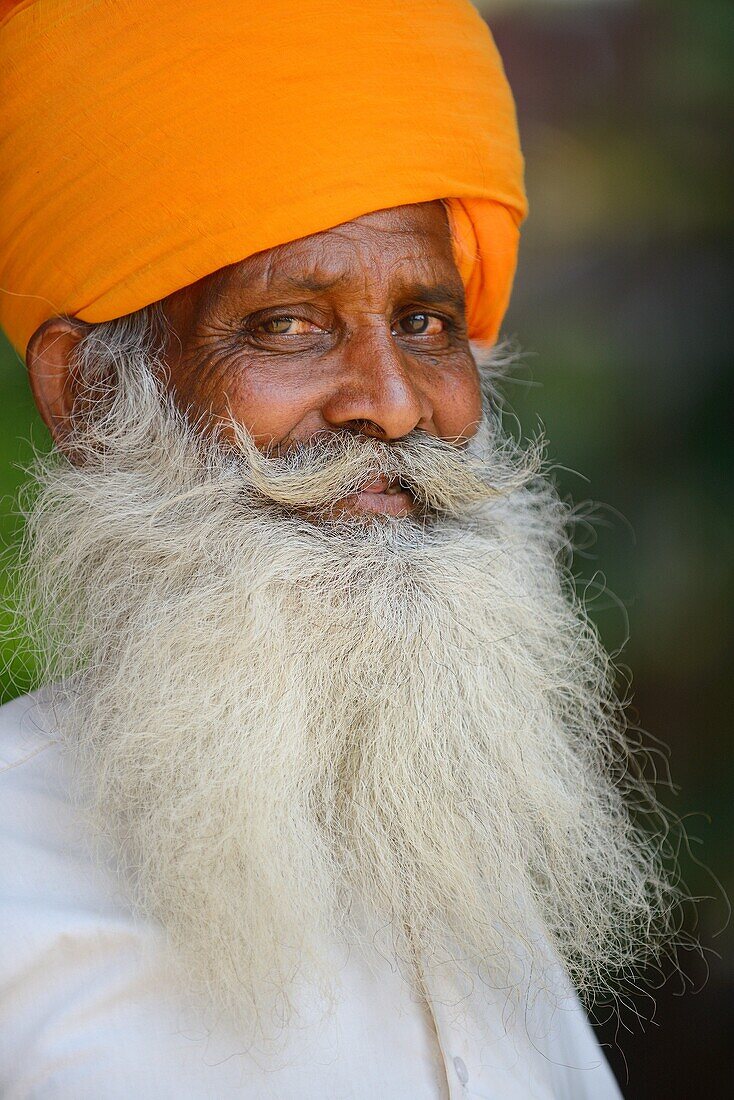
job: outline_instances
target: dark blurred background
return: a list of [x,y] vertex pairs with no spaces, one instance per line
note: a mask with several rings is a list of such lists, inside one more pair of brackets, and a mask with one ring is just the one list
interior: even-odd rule
[[[733,1095],[734,937],[714,874],[734,898],[734,788],[732,671],[734,572],[734,447],[731,426],[734,394],[734,301],[731,264],[734,240],[734,2],[730,0],[520,0],[479,4],[493,29],[517,102],[531,212],[526,224],[513,303],[504,328],[530,353],[506,395],[528,433],[544,424],[561,489],[575,500],[602,502],[595,544],[576,557],[576,572],[590,581],[590,609],[608,645],[632,671],[633,712],[642,727],[667,745],[675,792],[661,788],[661,799],[686,822],[694,858],[683,857],[685,879],[694,894],[715,898],[699,905],[699,933],[709,952],[705,960],[682,957],[689,981],[671,980],[657,992],[654,1018],[642,1024],[626,1012],[621,1029],[608,1022],[599,1032],[629,1100],[679,1100]],[[649,1018],[652,1005],[642,1000],[638,1010]]]
[[[529,353],[506,394],[527,433],[544,425],[563,494],[597,503],[596,541],[577,555],[576,572],[590,582],[587,599],[607,645],[633,673],[633,709],[639,724],[667,746],[675,790],[660,789],[662,800],[686,822],[693,854],[682,859],[691,892],[713,899],[700,903],[698,933],[707,949],[706,960],[683,957],[688,980],[670,980],[657,992],[654,1018],[650,1001],[638,1004],[646,1022],[625,1013],[621,1027],[609,1021],[598,1031],[628,1100],[684,1100],[731,1095],[734,993],[734,936],[716,877],[733,897],[734,784],[731,683],[734,507],[731,419],[734,312],[731,290],[734,100],[734,2],[727,0],[484,0],[478,4],[492,27],[516,96],[525,154],[531,214],[526,225],[513,303],[504,329]],[[4,342],[0,346],[0,533],[7,542],[18,525],[13,501],[31,452],[29,441],[48,446],[18,359]],[[32,675],[25,653],[2,640],[0,686],[4,700],[27,689]]]

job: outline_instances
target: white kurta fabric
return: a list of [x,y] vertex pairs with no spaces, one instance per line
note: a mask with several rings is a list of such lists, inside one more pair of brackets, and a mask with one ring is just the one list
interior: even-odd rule
[[27,696],[0,708],[0,1095],[5,1100],[395,1100],[618,1100],[619,1092],[582,1011],[572,994],[563,1003],[540,996],[508,1014],[506,996],[443,974],[426,974],[427,1000],[412,998],[401,978],[384,959],[334,952],[339,994],[335,1008],[315,1026],[290,1029],[283,1047],[269,1056],[250,1048],[230,1027],[208,1028],[177,992],[164,967],[159,929],[133,916],[114,872],[91,857],[83,820],[73,799],[74,778],[62,748],[48,731],[49,722],[37,697]]

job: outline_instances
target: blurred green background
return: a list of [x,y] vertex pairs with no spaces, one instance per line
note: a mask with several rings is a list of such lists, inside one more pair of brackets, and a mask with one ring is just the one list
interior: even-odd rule
[[576,500],[602,503],[596,543],[577,556],[576,572],[592,581],[590,608],[607,644],[633,672],[633,711],[641,726],[669,746],[669,765],[678,793],[660,790],[662,800],[686,821],[695,859],[683,859],[686,879],[693,893],[715,897],[699,906],[699,932],[710,951],[707,962],[683,959],[690,981],[671,980],[659,991],[654,1021],[618,1030],[609,1023],[600,1032],[627,1098],[672,1100],[731,1095],[734,998],[734,938],[720,890],[695,860],[702,860],[734,898],[734,777],[731,676],[734,586],[734,449],[732,433],[734,314],[732,268],[734,176],[734,3],[730,0],[608,0],[487,2],[480,5],[489,19],[517,99],[531,211],[526,227],[513,302],[505,327],[529,353],[517,380],[506,392],[526,431],[544,424],[561,489]]
[[[669,746],[670,767],[678,792],[662,791],[663,800],[686,821],[694,852],[734,897],[734,870],[731,853],[734,820],[731,685],[734,507],[731,419],[734,312],[731,291],[733,159],[734,2],[728,0],[487,0],[478,5],[490,21],[517,99],[531,208],[506,333],[516,336],[528,355],[506,393],[527,433],[544,424],[561,489],[575,500],[601,503],[595,542],[577,555],[577,573],[589,581],[590,608],[609,648],[633,671],[634,712],[642,727]],[[708,964],[684,959],[690,982],[670,981],[659,991],[654,1021],[599,1028],[627,1098],[666,1099],[730,1095],[734,960],[726,907],[712,877],[692,859],[683,860],[691,891],[714,898],[699,905],[699,933],[709,950]],[[14,499],[30,454],[29,440],[48,446],[17,357],[4,341],[0,347],[0,532],[7,542],[18,526]],[[31,680],[26,655],[7,639],[1,645],[3,699],[23,691]]]

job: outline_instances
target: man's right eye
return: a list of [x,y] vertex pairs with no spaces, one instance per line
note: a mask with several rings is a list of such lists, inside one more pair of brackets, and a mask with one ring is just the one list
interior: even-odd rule
[[319,327],[308,321],[288,315],[280,315],[260,322],[255,330],[266,335],[275,335],[298,336],[320,331]]

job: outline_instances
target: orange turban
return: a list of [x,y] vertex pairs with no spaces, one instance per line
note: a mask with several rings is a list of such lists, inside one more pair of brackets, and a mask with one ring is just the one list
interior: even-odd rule
[[526,212],[521,157],[513,100],[491,34],[469,0],[14,0],[0,0],[0,322],[21,353],[36,328],[48,317],[66,313],[94,323],[132,312],[250,254],[329,228],[377,209],[447,198],[457,264],[466,287],[470,336],[493,341],[508,302],[517,257],[518,227]]

